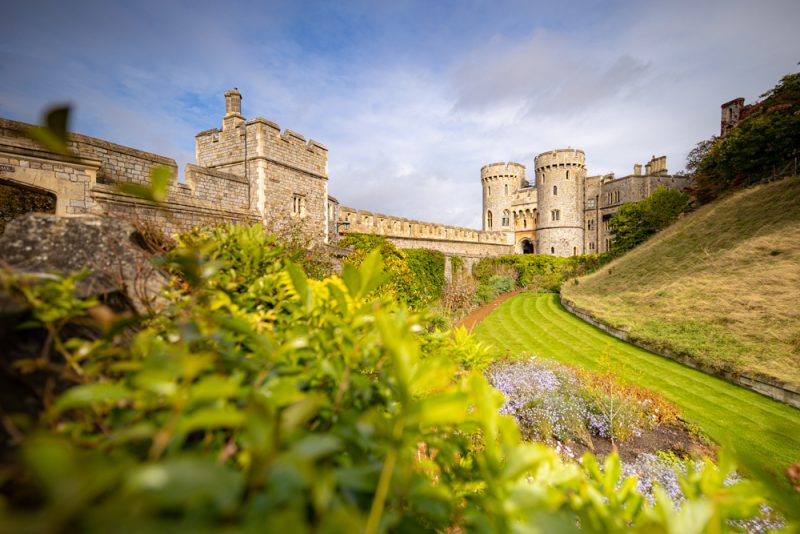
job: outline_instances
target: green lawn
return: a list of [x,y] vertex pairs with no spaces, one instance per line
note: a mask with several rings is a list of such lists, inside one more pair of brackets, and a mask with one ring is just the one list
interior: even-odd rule
[[480,340],[491,344],[502,354],[516,355],[524,352],[595,370],[603,368],[615,372],[623,379],[660,392],[681,407],[686,418],[695,422],[711,437],[720,443],[732,443],[737,449],[750,454],[764,465],[782,468],[793,462],[800,462],[800,411],[757,394],[620,341],[564,311],[556,294],[523,293],[503,303],[472,331]]

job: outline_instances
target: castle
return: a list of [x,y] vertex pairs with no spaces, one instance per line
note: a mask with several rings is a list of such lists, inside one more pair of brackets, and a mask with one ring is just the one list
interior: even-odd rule
[[669,175],[666,166],[666,156],[654,157],[645,166],[644,174],[640,164],[635,164],[633,174],[616,179],[613,174],[587,176],[584,151],[574,149],[559,149],[539,154],[534,158],[535,180],[532,185],[526,180],[525,165],[513,162],[488,164],[481,169],[481,180],[483,192],[483,227],[485,231],[505,233],[515,242],[517,252],[564,256],[608,252],[613,235],[609,232],[608,221],[622,204],[643,200],[660,186],[681,190],[690,186],[690,178]]
[[[527,182],[524,165],[512,162],[488,164],[481,169],[483,230],[425,222],[345,207],[328,194],[328,151],[324,145],[262,118],[247,120],[242,113],[242,95],[235,89],[225,92],[225,110],[221,126],[196,134],[196,164],[187,164],[183,182],[179,182],[175,160],[80,134],[71,134],[69,145],[72,155],[64,156],[44,151],[24,134],[29,125],[0,118],[0,194],[3,187],[17,188],[52,199],[53,212],[64,215],[107,214],[143,221],[171,232],[223,222],[260,222],[272,230],[299,229],[312,244],[335,243],[343,232],[381,234],[401,248],[427,248],[442,251],[447,258],[459,255],[468,265],[482,257],[516,253],[534,253],[564,256],[608,251],[611,238],[607,222],[621,205],[645,198],[660,185],[681,190],[689,185],[689,178],[668,175],[665,157],[653,157],[644,169],[635,164],[633,174],[617,179],[612,174],[587,176],[584,151],[570,148],[546,152],[534,157],[534,182]],[[166,200],[156,207],[121,191],[115,184],[127,182],[148,185],[150,169],[157,165],[169,167],[173,174]],[[20,214],[0,205],[0,219]],[[730,113],[723,106],[723,121]]]

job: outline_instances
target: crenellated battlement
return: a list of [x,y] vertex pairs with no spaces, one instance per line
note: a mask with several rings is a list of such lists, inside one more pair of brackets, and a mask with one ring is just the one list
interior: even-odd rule
[[346,230],[342,228],[343,233],[358,233],[379,235],[391,238],[398,238],[437,241],[450,241],[468,243],[477,243],[497,245],[509,245],[513,244],[506,233],[498,232],[487,232],[461,227],[432,223],[355,209],[341,206],[339,210],[339,221],[348,223]]

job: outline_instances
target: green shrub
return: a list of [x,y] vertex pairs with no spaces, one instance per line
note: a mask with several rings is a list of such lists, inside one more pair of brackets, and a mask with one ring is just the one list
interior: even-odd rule
[[418,249],[400,250],[382,236],[363,234],[349,234],[338,243],[343,247],[353,247],[355,251],[346,258],[347,263],[358,266],[372,250],[379,250],[387,267],[389,277],[379,290],[393,297],[413,308],[419,309],[441,298],[445,283],[444,270],[445,259],[443,254],[437,251]]
[[408,249],[403,251],[409,268],[413,274],[418,285],[424,305],[441,298],[445,283],[445,258],[444,254],[438,251],[423,249]]
[[559,291],[561,285],[565,280],[591,272],[608,260],[610,256],[590,254],[578,256],[564,257],[528,254],[483,258],[473,266],[473,274],[482,284],[491,285],[492,276],[513,276],[517,287],[545,291]]
[[485,304],[492,301],[496,298],[497,294],[496,290],[490,285],[486,284],[480,284],[477,289],[474,295],[474,301],[478,304]]
[[610,454],[602,470],[588,454],[582,466],[564,463],[551,448],[523,443],[512,419],[497,413],[504,400],[479,372],[487,355],[465,332],[451,336],[418,328],[420,317],[376,290],[387,279],[378,250],[366,255],[358,268],[345,263],[342,276],[311,281],[283,250],[250,251],[258,256],[246,260],[232,242],[247,248],[257,237],[233,230],[201,242],[181,237],[169,264],[186,283],[164,292],[169,305],[121,336],[122,322],[93,340],[63,339],[59,328],[69,322],[92,325],[70,290],[75,281],[51,280],[37,286],[3,271],[1,287],[24,296],[34,312],[20,319],[28,329],[37,325],[55,336],[48,342],[60,358],[38,358],[24,362],[30,372],[49,374],[62,391],[46,393],[47,410],[39,416],[4,413],[4,427],[18,435],[19,453],[2,457],[0,524],[1,531],[210,531],[373,532],[428,531],[498,532],[573,529],[577,523],[589,531],[665,531],[691,519],[693,529],[719,531],[728,528],[727,519],[756,517],[764,500],[753,483],[726,481],[734,466],[726,460],[685,477],[683,509],[676,511],[670,497],[660,496],[650,506],[636,490],[636,479],[621,480],[619,458]]
[[500,294],[507,293],[513,290],[515,285],[515,281],[513,277],[508,275],[495,275],[489,278],[489,284],[495,291],[495,292]]

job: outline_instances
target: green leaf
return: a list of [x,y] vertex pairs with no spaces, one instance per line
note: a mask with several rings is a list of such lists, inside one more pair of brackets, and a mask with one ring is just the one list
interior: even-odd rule
[[74,387],[68,390],[56,401],[55,406],[57,410],[61,411],[86,406],[97,403],[117,402],[118,401],[128,399],[132,396],[132,392],[122,385],[106,383],[96,383],[94,384],[87,384]]
[[308,284],[307,277],[301,269],[292,263],[288,263],[286,267],[293,285],[299,296],[300,300],[303,304],[306,311],[309,312],[313,307],[313,294],[310,289]]
[[152,197],[154,201],[158,203],[163,202],[166,198],[172,174],[172,170],[166,166],[159,165],[154,167],[150,170]]
[[125,486],[130,498],[134,496],[145,497],[152,507],[165,510],[174,509],[193,509],[206,512],[205,508],[210,505],[219,512],[228,512],[233,510],[239,502],[244,486],[244,480],[241,474],[222,465],[202,459],[186,458],[179,458],[158,463],[143,465],[130,474]]
[[351,297],[356,298],[358,297],[361,286],[361,275],[358,269],[347,263],[346,262],[343,266],[342,278],[346,286]]
[[70,151],[67,144],[69,136],[68,131],[68,122],[70,110],[69,106],[51,108],[47,111],[44,120],[44,126],[33,127],[27,130],[27,136],[48,150],[55,153],[63,155],[70,155]]
[[322,457],[327,456],[337,451],[341,448],[341,441],[334,436],[327,434],[312,435],[302,439],[293,445],[292,449],[296,454],[302,458],[310,460],[315,460]]
[[209,430],[223,428],[237,428],[242,426],[245,422],[245,414],[233,407],[222,407],[220,408],[213,408],[201,409],[181,418],[177,426],[178,431],[184,433],[189,433],[198,430]]

